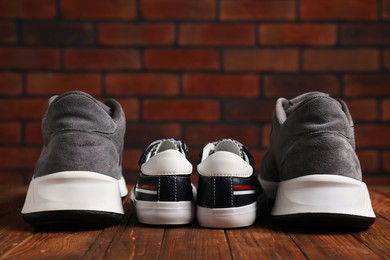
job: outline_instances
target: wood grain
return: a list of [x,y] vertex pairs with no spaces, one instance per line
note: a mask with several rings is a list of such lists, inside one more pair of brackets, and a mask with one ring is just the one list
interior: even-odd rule
[[287,229],[275,226],[271,220],[270,216],[262,217],[251,227],[227,230],[221,229],[208,229],[200,227],[197,223],[185,226],[149,226],[138,223],[134,209],[128,205],[128,197],[123,201],[126,214],[126,218],[123,223],[115,226],[98,228],[74,227],[35,227],[23,222],[20,213],[27,187],[8,187],[0,186],[0,258],[11,259],[186,259],[336,259],[390,259],[390,204],[389,187],[376,187],[370,188],[370,194],[373,206],[377,216],[376,222],[367,230],[359,231]]
[[272,226],[269,217],[265,219],[262,219],[260,223],[255,224],[254,226],[249,228],[235,229],[226,231],[232,255],[234,259],[254,259],[261,256],[262,259],[305,259],[304,255],[291,238],[289,234],[284,233]]
[[384,195],[380,193],[372,191],[370,191],[370,196],[372,203],[374,211],[378,216],[378,214],[380,215],[387,219],[389,222],[390,220],[390,197]]
[[161,247],[161,259],[176,259],[179,255],[181,259],[231,259],[229,247],[225,234],[225,231],[221,229],[207,229],[196,226],[178,227],[166,229],[162,246]]

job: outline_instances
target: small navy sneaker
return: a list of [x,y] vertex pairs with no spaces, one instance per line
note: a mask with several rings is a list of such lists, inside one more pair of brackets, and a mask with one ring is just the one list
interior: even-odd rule
[[255,222],[261,201],[264,200],[264,194],[254,172],[254,159],[245,147],[240,143],[234,140],[228,139],[207,144],[203,150],[200,163],[197,168],[199,175],[199,180],[197,200],[197,218],[200,225],[205,227],[214,228],[235,228],[249,226]]
[[139,162],[140,166],[140,176],[135,186],[131,192],[131,200],[136,210],[137,217],[140,223],[155,225],[173,225],[188,224],[193,221],[195,214],[195,204],[194,199],[196,195],[195,187],[191,183],[190,176],[192,172],[192,165],[187,159],[186,155],[188,148],[184,142],[173,139],[163,139],[152,142],[147,148],[142,155]]

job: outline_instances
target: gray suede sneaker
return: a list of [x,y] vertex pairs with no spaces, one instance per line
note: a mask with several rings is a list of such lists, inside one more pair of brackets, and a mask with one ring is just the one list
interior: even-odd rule
[[127,190],[121,167],[125,128],[125,116],[120,104],[114,100],[110,100],[104,104],[96,100],[86,93],[75,91],[52,97],[49,101],[49,107],[42,121],[42,132],[44,144],[40,157],[36,164],[32,180],[29,187],[22,213],[23,218],[28,222],[34,224],[62,223],[113,224],[120,222],[124,214],[121,197],[127,195]]
[[355,145],[353,123],[347,107],[343,101],[334,99],[323,93],[317,92],[312,92],[297,97],[291,100],[281,98],[277,100],[273,118],[270,147],[264,157],[259,180],[268,197],[276,200],[271,213],[277,222],[283,225],[347,227],[366,228],[374,222],[375,218],[367,188],[362,179],[360,164],[355,152]]

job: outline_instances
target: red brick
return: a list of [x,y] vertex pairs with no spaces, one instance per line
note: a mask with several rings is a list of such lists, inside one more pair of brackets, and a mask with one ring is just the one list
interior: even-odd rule
[[263,126],[262,137],[262,144],[264,148],[269,148],[270,146],[270,137],[272,129],[272,125],[271,124],[267,124]]
[[221,1],[220,12],[221,20],[245,20],[249,21],[258,20],[291,20],[295,18],[295,1],[289,0],[268,1],[260,0],[227,0]]
[[341,30],[341,43],[347,45],[390,45],[390,24],[349,24],[347,25],[342,25]]
[[224,120],[231,122],[257,122],[261,121],[262,122],[271,122],[272,117],[272,113],[274,109],[275,105],[275,101],[254,100],[235,101],[226,102],[224,109]]
[[358,148],[367,147],[389,147],[390,145],[390,140],[389,136],[390,130],[390,125],[371,124],[369,125],[355,125],[355,133],[356,143]]
[[109,45],[166,45],[173,44],[175,35],[175,30],[174,25],[170,23],[154,24],[117,24],[108,23],[106,24],[101,24],[99,27],[99,43]]
[[148,96],[173,96],[179,94],[179,79],[177,75],[171,74],[108,74],[106,77],[106,90],[108,94],[113,95],[118,95],[122,96],[125,95]]
[[12,185],[13,186],[19,186],[25,184],[23,181],[24,177],[23,171],[21,172],[15,171],[17,172],[10,171],[12,172],[0,172],[0,183],[4,186]]
[[254,166],[255,172],[260,172],[263,158],[265,154],[265,150],[263,149],[251,149],[250,151],[255,161],[255,165]]
[[224,55],[225,69],[229,71],[283,71],[290,72],[298,70],[298,51],[294,49],[259,49],[253,50],[247,49],[245,50],[225,50]]
[[382,119],[385,121],[390,121],[390,99],[386,99],[382,101]]
[[0,122],[0,144],[16,144],[20,143],[21,139],[21,127],[20,123],[14,122]]
[[121,105],[126,117],[126,120],[129,121],[134,121],[139,119],[139,103],[137,99],[122,98],[120,99],[116,99]]
[[264,89],[266,97],[294,97],[307,92],[314,91],[318,91],[330,94],[331,95],[338,95],[339,87],[339,80],[336,76],[326,75],[312,75],[308,76],[292,75],[278,75],[276,76],[266,76],[264,80]]
[[389,71],[390,69],[390,50],[386,50],[384,53],[384,63],[385,69],[386,67]]
[[24,138],[25,143],[30,144],[38,145],[42,145],[43,143],[42,135],[41,130],[41,122],[39,121],[35,122],[31,122],[27,123],[25,130],[25,140]]
[[255,29],[254,25],[242,24],[185,24],[180,26],[179,41],[180,45],[188,46],[195,45],[218,46],[230,46],[255,45]]
[[0,151],[0,164],[2,168],[10,168],[19,169],[28,168],[32,171],[37,159],[38,159],[40,154],[41,148],[19,147],[6,147],[8,148],[3,147]]
[[13,69],[58,69],[60,66],[60,57],[59,50],[53,49],[34,48],[16,47],[0,47],[0,68]]
[[125,140],[125,144],[134,147],[138,147],[145,150],[147,146],[153,141],[163,138],[173,138],[182,139],[182,132],[180,124],[167,124],[163,123],[153,124],[141,124],[137,123],[135,124],[128,124],[126,130]]
[[9,96],[13,96],[20,95],[22,92],[22,79],[20,74],[14,73],[10,73],[4,72],[6,73],[0,73],[0,80],[1,84],[0,91],[0,95]]
[[304,51],[303,56],[303,69],[307,71],[373,71],[379,69],[379,51],[374,49],[309,49]]
[[40,119],[42,118],[47,107],[47,99],[13,99],[7,98],[9,99],[4,99],[0,100],[0,112],[1,110],[0,117],[2,119]]
[[56,0],[33,0],[35,1],[27,0],[0,0],[0,17],[3,18],[26,19],[47,19],[54,18],[56,14]]
[[149,99],[143,101],[143,119],[151,121],[180,121],[203,122],[214,122],[218,120],[220,116],[220,107],[218,102],[209,100],[179,99]]
[[344,93],[347,96],[363,96],[361,97],[370,96],[377,96],[390,95],[390,76],[383,74],[371,74],[367,75],[349,75],[345,76],[344,80],[345,84]]
[[354,100],[348,100],[346,101],[352,117],[354,121],[365,121],[376,120],[378,117],[377,101],[374,99],[358,99]]
[[0,42],[5,43],[12,43],[16,42],[17,38],[16,31],[16,27],[14,23],[8,22],[0,22]]
[[139,167],[138,163],[139,159],[142,154],[143,150],[139,149],[138,150],[132,149],[125,149],[123,154],[122,167],[125,170],[139,171]]
[[260,83],[259,76],[254,74],[186,74],[183,79],[183,94],[190,96],[236,97],[257,97],[260,93]]
[[264,24],[259,26],[260,42],[261,44],[270,45],[334,45],[336,42],[337,35],[337,30],[336,25],[326,24]]
[[382,15],[384,19],[389,20],[390,18],[390,0],[382,0]]
[[40,44],[63,45],[74,45],[78,44],[81,45],[90,44],[94,43],[94,37],[93,28],[91,24],[85,23],[46,23],[41,22],[37,23],[25,23],[22,30],[23,34],[23,42],[29,44]]
[[[139,177],[139,168],[135,169],[137,170],[129,170],[125,169],[122,174],[123,174],[124,180],[125,178],[126,183],[136,183],[138,181]],[[135,160],[135,158],[132,158],[130,159]],[[137,161],[135,165],[139,165],[137,163]],[[141,151],[140,151],[138,152],[143,152]],[[134,167],[133,165],[132,167]]]
[[341,1],[337,0],[318,0],[314,1],[310,0],[300,0],[300,14],[302,19],[307,20],[373,20],[377,18],[377,12],[378,4],[377,0],[366,1],[358,0],[345,0]]
[[379,155],[377,151],[375,150],[359,150],[356,152],[360,162],[362,173],[363,171],[363,175],[367,172],[374,173],[372,172],[377,172],[379,168]]
[[190,49],[180,50],[145,50],[145,54],[144,59],[146,69],[156,70],[213,70],[219,68],[219,60],[218,53],[214,50]]
[[81,1],[75,0],[61,0],[61,10],[62,16],[66,19],[72,19],[76,20],[85,19],[85,20],[92,19],[96,19],[101,20],[105,19],[126,20],[134,19],[136,16],[136,5],[135,0],[114,0],[110,1],[102,0],[85,0]]
[[190,145],[204,145],[209,142],[219,140],[225,138],[231,138],[237,140],[241,142],[248,147],[254,147],[258,146],[260,134],[259,133],[259,128],[255,126],[245,125],[236,126],[224,125],[198,125],[194,126],[190,126],[186,128],[185,141]]
[[64,54],[65,60],[65,68],[69,70],[110,70],[133,69],[139,69],[141,65],[140,62],[140,54],[137,50],[129,49],[67,49]]
[[180,0],[140,0],[140,6],[141,14],[142,18],[149,20],[205,20],[214,19],[216,14],[216,5],[215,0],[188,0],[184,1]]
[[390,151],[383,151],[383,162],[384,166],[383,164],[384,169],[386,172],[390,172]]
[[31,73],[27,75],[27,86],[26,91],[28,94],[47,95],[61,94],[61,93],[73,90],[79,90],[84,91],[92,95],[97,95],[101,94],[101,78],[99,74],[84,74],[76,73],[72,74],[54,73]]

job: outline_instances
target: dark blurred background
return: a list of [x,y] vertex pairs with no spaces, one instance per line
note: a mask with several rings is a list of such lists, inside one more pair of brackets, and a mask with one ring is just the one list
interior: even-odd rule
[[276,99],[280,96],[290,98],[308,91],[322,91],[346,100],[354,120],[358,154],[362,165],[364,180],[371,184],[390,184],[390,0],[0,0],[0,183],[11,184],[28,183],[41,149],[40,121],[46,109],[48,98],[52,95],[75,89],[85,91],[101,100],[112,97],[118,100],[124,108],[128,120],[123,167],[127,180],[134,180],[138,170],[137,162],[142,151],[151,141],[164,137],[174,137],[185,140],[190,147],[190,157],[195,165],[204,143],[226,137],[241,140],[253,153],[259,170],[262,156],[269,143],[271,116]]

